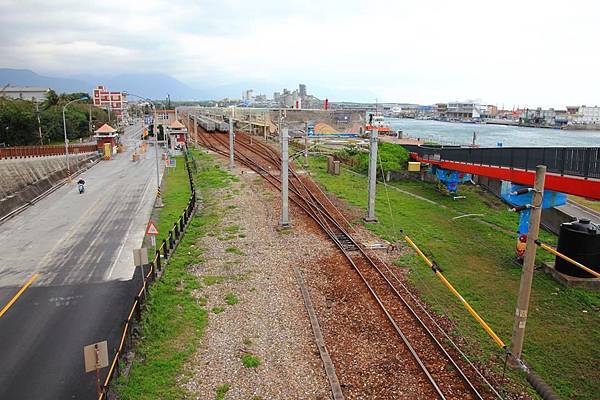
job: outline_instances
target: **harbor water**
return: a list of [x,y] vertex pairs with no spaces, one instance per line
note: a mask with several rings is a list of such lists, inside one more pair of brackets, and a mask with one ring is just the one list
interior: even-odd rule
[[500,145],[504,147],[557,147],[568,146],[591,147],[600,147],[600,131],[568,130],[537,128],[483,124],[445,122],[430,120],[387,118],[386,120],[394,131],[401,130],[405,136],[443,144],[456,144],[467,145],[472,143],[473,133],[476,132],[476,144],[485,147],[496,147]]

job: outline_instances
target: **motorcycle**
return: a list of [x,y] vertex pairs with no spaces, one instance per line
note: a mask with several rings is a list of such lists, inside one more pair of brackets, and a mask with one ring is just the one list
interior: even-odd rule
[[85,190],[84,183],[85,185],[85,181],[81,180],[78,181],[78,186],[79,194],[83,194]]

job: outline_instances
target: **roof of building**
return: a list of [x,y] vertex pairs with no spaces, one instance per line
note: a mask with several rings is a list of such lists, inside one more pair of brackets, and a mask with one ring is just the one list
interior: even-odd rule
[[182,123],[177,120],[174,120],[169,126],[170,129],[184,129],[185,127]]
[[115,133],[116,131],[114,128],[109,125],[105,123],[105,124],[95,131],[96,134],[108,134]]

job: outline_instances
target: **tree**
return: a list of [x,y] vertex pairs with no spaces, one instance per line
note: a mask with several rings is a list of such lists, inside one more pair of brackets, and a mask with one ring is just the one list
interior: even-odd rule
[[55,91],[51,89],[46,93],[46,99],[45,103],[44,108],[47,109],[50,107],[55,106],[59,104],[59,97]]

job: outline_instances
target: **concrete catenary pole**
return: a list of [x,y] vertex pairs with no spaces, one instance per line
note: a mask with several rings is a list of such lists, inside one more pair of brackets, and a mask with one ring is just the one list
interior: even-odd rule
[[521,357],[524,340],[525,331],[534,270],[534,265],[537,246],[535,242],[538,238],[542,208],[542,204],[546,166],[538,165],[536,168],[536,172],[532,203],[532,208],[530,216],[526,247],[523,264],[522,272],[513,328],[513,333],[510,346],[511,362],[514,366],[518,366]]
[[288,128],[284,127],[281,132],[281,136],[280,140],[281,144],[281,173],[280,171],[281,179],[281,214],[280,225],[282,228],[286,228],[290,226],[289,219],[289,211],[288,188]]
[[377,136],[377,130],[372,128],[370,136],[369,167],[368,172],[368,203],[367,214],[365,218],[365,222],[376,222],[375,209],[376,182],[377,172],[377,155],[378,147]]
[[234,165],[234,132],[233,128],[234,122],[234,108],[232,108],[231,111],[231,115],[229,121],[229,169],[233,171]]
[[194,119],[193,117],[194,123],[194,141],[195,147],[197,150],[198,146],[198,134],[197,129],[198,125],[196,115],[198,114],[194,114]]
[[160,180],[159,157],[159,153],[158,146],[159,148],[158,135],[158,121],[156,108],[153,102],[151,102],[152,107],[153,111],[153,121],[155,148],[155,158],[156,170],[157,192],[156,207],[163,207],[162,199],[160,189]]

